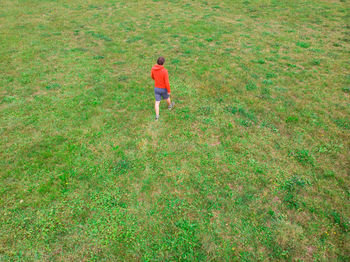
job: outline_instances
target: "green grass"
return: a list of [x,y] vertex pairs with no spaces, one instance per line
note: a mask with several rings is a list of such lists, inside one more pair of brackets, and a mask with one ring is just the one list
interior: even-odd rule
[[[60,260],[77,261],[83,260],[192,261],[269,261],[349,261],[349,238],[350,104],[349,1],[296,0],[292,1],[257,0],[193,1],[164,0],[124,1],[99,0],[95,1],[3,0],[0,4],[0,261]],[[165,56],[176,109],[169,112],[162,101],[159,123],[154,121],[154,97],[150,70],[159,55]]]

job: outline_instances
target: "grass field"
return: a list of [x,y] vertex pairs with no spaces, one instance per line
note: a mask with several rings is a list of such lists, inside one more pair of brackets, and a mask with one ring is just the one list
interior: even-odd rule
[[[132,1],[92,0],[1,0],[0,8],[0,261],[79,261],[83,260],[192,261],[349,261],[350,247],[349,231],[350,111],[350,6],[348,0],[206,0]],[[154,95],[150,70],[159,55],[165,56],[176,110],[168,112],[165,102],[161,103],[160,121],[154,122]]]

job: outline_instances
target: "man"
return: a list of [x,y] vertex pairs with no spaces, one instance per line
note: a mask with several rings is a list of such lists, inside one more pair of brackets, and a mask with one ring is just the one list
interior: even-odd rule
[[151,76],[154,81],[155,81],[155,86],[154,90],[155,94],[155,108],[156,116],[155,120],[157,121],[159,118],[159,106],[161,99],[162,96],[167,101],[168,107],[169,110],[173,109],[175,104],[174,102],[172,103],[170,99],[170,92],[171,94],[170,87],[168,73],[168,72],[164,67],[163,65],[165,61],[165,58],[161,57],[159,57],[156,65],[154,65],[151,71]]

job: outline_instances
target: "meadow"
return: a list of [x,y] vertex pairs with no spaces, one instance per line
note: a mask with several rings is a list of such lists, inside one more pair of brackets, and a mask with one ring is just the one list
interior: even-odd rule
[[[349,231],[350,115],[350,7],[348,0],[167,0],[114,1],[110,0],[1,0],[0,5],[0,261],[349,261],[350,247]],[[168,112],[165,101],[161,103],[160,121],[154,121],[154,92],[150,71],[159,55],[165,56],[175,108]]]

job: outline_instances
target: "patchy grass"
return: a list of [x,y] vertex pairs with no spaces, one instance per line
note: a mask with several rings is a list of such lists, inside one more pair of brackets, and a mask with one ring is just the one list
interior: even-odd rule
[[[147,1],[52,1],[6,0],[0,2],[0,192],[0,261],[35,260],[160,260],[295,261],[348,261],[350,252],[348,243],[349,211],[350,123],[349,88],[350,84],[348,8],[345,1],[298,0],[294,1],[237,0],[233,1]],[[153,92],[150,70],[159,55],[165,56],[176,109],[170,112],[162,102],[160,121],[154,123]]]

